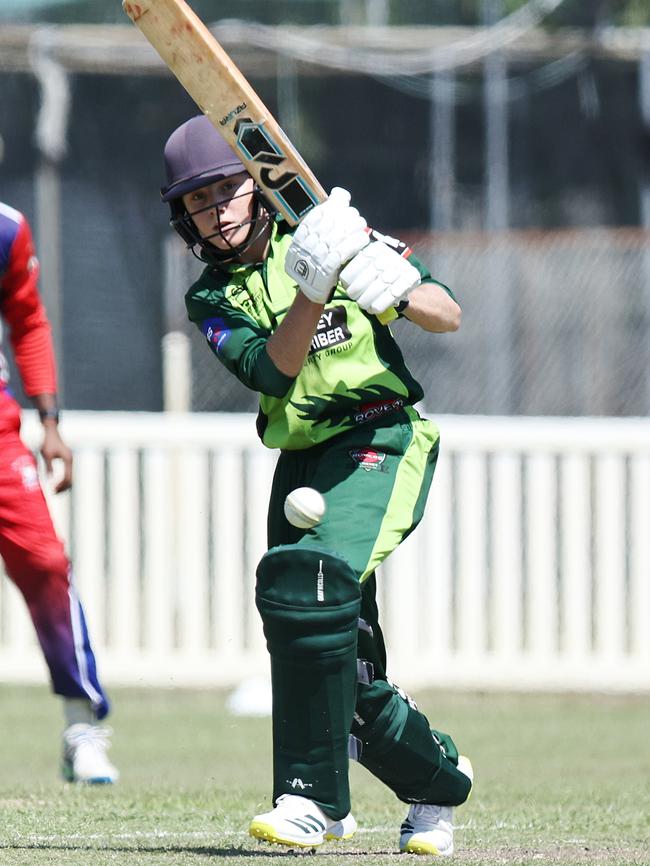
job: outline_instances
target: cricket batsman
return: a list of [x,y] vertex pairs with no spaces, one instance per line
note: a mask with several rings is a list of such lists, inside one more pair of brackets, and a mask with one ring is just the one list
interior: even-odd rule
[[[99,681],[84,615],[72,577],[71,565],[56,534],[39,481],[34,457],[20,438],[20,408],[9,388],[7,363],[0,351],[0,551],[7,573],[25,598],[50,675],[54,692],[62,697],[65,721],[62,772],[67,781],[97,784],[114,783],[119,773],[107,758],[110,730],[98,723],[109,713],[109,702]],[[30,227],[23,214],[0,202],[0,315],[4,321],[25,392],[37,408],[43,427],[42,457],[49,472],[54,461],[60,460],[64,471],[54,490],[58,494],[72,485],[72,454],[61,438],[58,427],[56,368],[49,324],[38,290],[39,263],[36,257]]]
[[[401,852],[446,856],[453,853],[452,809],[466,801],[472,786],[472,767],[447,734],[434,730],[412,700],[387,678],[386,652],[378,619],[375,570],[420,523],[437,459],[439,430],[414,409],[424,392],[406,366],[393,334],[376,317],[387,312],[431,333],[454,332],[460,325],[460,309],[449,289],[432,278],[405,244],[370,231],[344,189],[334,188],[328,200],[312,209],[295,231],[276,216],[240,160],[204,116],[195,116],[175,130],[164,148],[166,180],[161,197],[171,208],[171,225],[207,267],[185,296],[189,318],[201,330],[213,355],[245,386],[259,392],[258,434],[265,446],[279,450],[268,512],[268,550],[257,567],[256,599],[270,655],[273,697],[273,809],[251,820],[251,836],[292,848],[310,848],[354,834],[348,774],[348,759],[353,756],[409,807],[398,838]],[[287,494],[299,487],[311,487],[323,495],[327,507],[321,522],[305,530],[289,524],[282,509]]]

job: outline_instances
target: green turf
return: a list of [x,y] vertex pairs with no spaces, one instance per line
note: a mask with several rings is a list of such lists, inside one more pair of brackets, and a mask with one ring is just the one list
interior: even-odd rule
[[[122,781],[112,788],[84,788],[67,785],[57,779],[61,722],[59,702],[43,688],[0,686],[0,864],[4,866],[46,864],[85,866],[200,866],[215,862],[229,866],[296,864],[296,857],[279,848],[265,846],[247,837],[246,828],[253,814],[269,807],[270,763],[270,727],[268,719],[235,719],[226,714],[224,695],[218,692],[113,690],[114,759],[122,771]],[[476,786],[469,803],[456,811],[456,862],[474,864],[607,864],[613,866],[650,866],[650,697],[624,698],[597,696],[524,696],[429,693],[419,700],[433,724],[453,733],[476,767]],[[311,865],[427,863],[434,858],[398,856],[396,834],[406,808],[359,766],[351,767],[354,811],[362,829],[351,842],[327,844],[308,860]]]

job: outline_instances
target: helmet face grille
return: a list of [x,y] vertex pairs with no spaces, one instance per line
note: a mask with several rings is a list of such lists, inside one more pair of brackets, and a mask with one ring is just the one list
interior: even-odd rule
[[[169,202],[171,213],[170,223],[196,257],[208,264],[222,264],[232,261],[249,249],[260,237],[270,222],[271,218],[267,202],[259,188],[255,185],[252,191],[233,196],[220,202],[222,204],[244,196],[253,195],[253,205],[251,217],[239,226],[250,226],[247,236],[241,244],[235,246],[229,243],[227,238],[223,238],[229,249],[220,249],[211,242],[214,237],[221,236],[220,230],[204,237],[200,234],[192,217],[187,211],[181,199],[176,197]],[[199,213],[215,207],[215,201],[195,212]],[[216,207],[217,218],[219,222],[219,211]]]

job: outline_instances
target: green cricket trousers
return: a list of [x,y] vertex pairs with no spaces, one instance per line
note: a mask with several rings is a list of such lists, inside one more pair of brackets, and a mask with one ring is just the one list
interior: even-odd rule
[[[456,768],[459,753],[449,735],[432,729],[413,701],[387,678],[386,653],[378,616],[375,569],[415,529],[422,517],[437,459],[439,438],[437,428],[409,406],[370,424],[359,426],[305,451],[280,453],[271,492],[268,520],[269,551],[258,567],[257,600],[271,657],[273,697],[274,801],[285,792],[309,797],[334,819],[342,818],[350,809],[347,756],[355,758],[405,802],[423,802],[454,806],[464,802],[469,794],[470,780]],[[282,509],[287,494],[301,486],[313,487],[323,495],[327,508],[322,522],[307,531],[290,526]],[[316,574],[328,590],[315,601]]]

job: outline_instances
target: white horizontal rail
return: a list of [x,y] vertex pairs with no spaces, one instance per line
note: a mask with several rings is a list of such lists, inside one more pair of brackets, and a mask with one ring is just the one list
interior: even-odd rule
[[[442,451],[423,525],[386,563],[379,576],[380,607],[389,649],[389,674],[408,687],[426,685],[524,689],[650,690],[650,423],[649,419],[444,417],[435,418],[442,432]],[[62,419],[62,433],[76,453],[74,493],[51,499],[56,523],[69,548],[103,679],[109,682],[160,685],[232,685],[243,677],[268,672],[260,620],[254,606],[254,571],[265,546],[265,513],[275,456],[258,443],[253,416],[245,414],[70,413]],[[0,680],[43,680],[44,668],[25,609],[12,584],[4,580],[0,589]],[[35,448],[41,431],[32,413],[26,413],[23,436]]]

